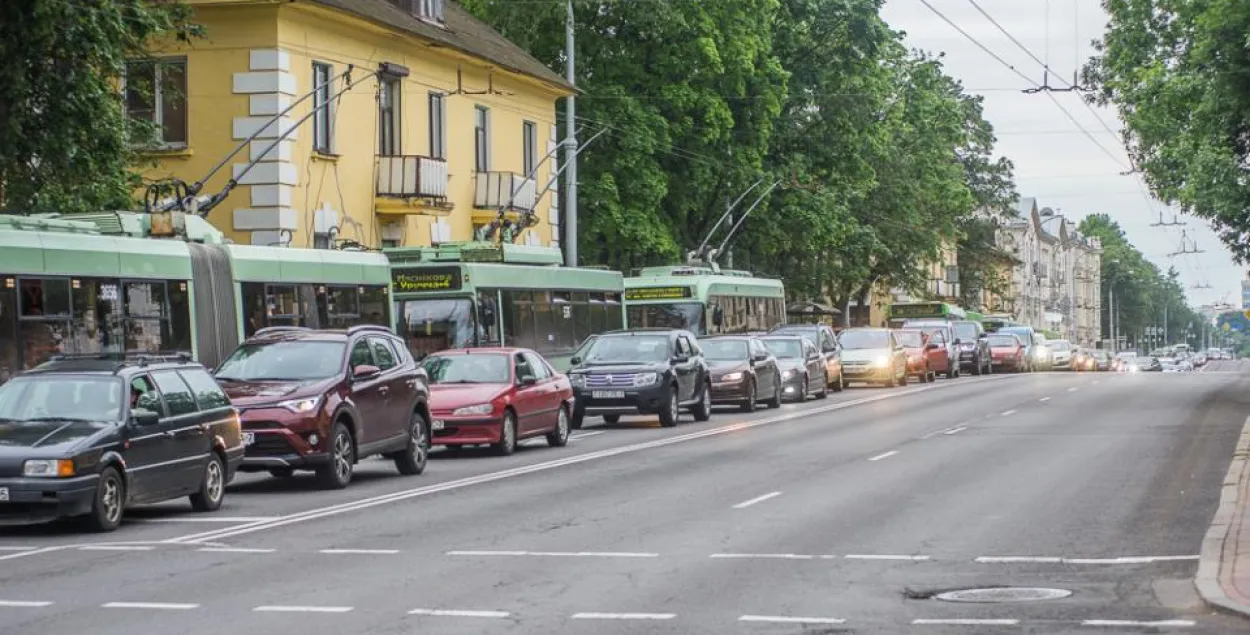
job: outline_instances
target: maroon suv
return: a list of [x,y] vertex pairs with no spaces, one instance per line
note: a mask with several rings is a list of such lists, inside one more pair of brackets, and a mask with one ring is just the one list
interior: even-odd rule
[[351,481],[355,462],[374,454],[391,458],[402,475],[420,474],[426,466],[429,441],[428,385],[426,372],[416,364],[400,338],[382,326],[358,326],[345,330],[313,330],[296,327],[272,327],[259,330],[217,368],[215,375],[240,412],[246,453],[240,471],[267,471],[278,477],[288,477],[296,470],[314,470],[324,488],[343,488]]

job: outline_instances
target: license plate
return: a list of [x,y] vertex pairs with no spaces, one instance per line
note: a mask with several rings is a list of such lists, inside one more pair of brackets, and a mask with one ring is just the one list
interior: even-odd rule
[[9,492],[8,488],[0,488],[0,501],[9,501]]
[[245,446],[252,446],[255,442],[255,434],[250,432],[242,433],[243,442]]
[[624,398],[625,394],[624,390],[614,390],[610,391],[593,391],[591,396],[595,399],[619,399]]
[[432,420],[432,429],[436,431],[445,429],[445,421],[441,420]]

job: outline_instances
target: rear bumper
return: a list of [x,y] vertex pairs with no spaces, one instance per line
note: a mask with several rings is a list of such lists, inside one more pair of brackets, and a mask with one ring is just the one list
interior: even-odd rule
[[98,474],[67,479],[0,478],[0,489],[6,489],[8,501],[0,501],[0,525],[11,525],[35,523],[66,517],[83,515],[90,512],[94,502],[98,480]]

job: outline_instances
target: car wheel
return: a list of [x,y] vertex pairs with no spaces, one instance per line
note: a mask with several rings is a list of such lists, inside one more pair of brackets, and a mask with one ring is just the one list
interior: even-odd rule
[[280,467],[278,468],[272,468],[268,470],[271,476],[278,478],[291,478],[294,474],[294,469],[287,467]]
[[801,378],[799,393],[797,399],[798,402],[803,403],[807,401],[809,391],[808,387],[810,382],[808,377],[806,375]]
[[567,445],[569,438],[570,425],[567,405],[561,405],[558,411],[557,418],[556,429],[546,435],[546,439],[549,446],[554,447],[563,447]]
[[741,404],[741,411],[748,413],[754,412],[757,408],[757,387],[754,382],[750,382],[747,391],[747,400]]
[[602,416],[606,424],[617,424],[620,420],[620,415],[612,414]]
[[501,437],[500,441],[492,446],[492,448],[496,454],[506,456],[514,453],[517,445],[516,418],[512,410],[506,410],[503,421],[501,425]]
[[828,379],[826,374],[826,377],[822,379],[821,386],[821,390],[815,394],[816,399],[826,399],[828,395],[829,390],[828,385]]
[[202,481],[199,490],[190,496],[190,501],[194,510],[202,512],[215,511],[220,508],[224,498],[226,481],[224,465],[220,457],[216,452],[212,452],[204,469]]
[[419,475],[425,470],[428,459],[428,453],[430,445],[425,418],[420,412],[414,412],[410,425],[410,435],[405,449],[393,457],[396,468],[401,475]]
[[692,410],[692,413],[696,421],[703,422],[710,420],[712,407],[711,403],[710,388],[710,383],[707,377],[704,377],[702,384],[702,390],[700,400]]
[[765,403],[770,408],[781,408],[783,395],[782,388],[782,384],[779,376],[775,378],[774,384],[775,388],[773,397]]
[[663,411],[659,413],[659,418],[660,422],[663,427],[676,427],[678,422],[678,399],[676,386],[670,390],[669,402],[667,406]]
[[842,392],[845,387],[845,382],[844,377],[840,369],[837,377],[837,381],[833,385],[833,392]]
[[983,366],[980,359],[978,358],[974,360],[972,372],[973,376],[978,376],[982,374],[983,370]]
[[316,475],[321,487],[325,489],[343,489],[350,483],[354,472],[355,452],[354,443],[350,433],[345,425],[340,422],[334,424],[330,438],[330,446],[331,454],[329,463],[318,467]]
[[580,408],[575,406],[573,412],[570,424],[571,429],[578,430],[582,428],[584,421],[585,413],[584,408]]
[[988,375],[992,375],[993,371],[992,360],[987,360],[986,362],[984,374]]
[[116,529],[121,523],[126,500],[125,483],[121,475],[115,467],[107,467],[101,473],[91,511],[86,518],[87,524],[90,529],[97,532],[110,532]]
[[906,387],[908,384],[908,375],[906,371],[906,367],[904,366],[901,373],[896,376],[896,385],[900,387]]

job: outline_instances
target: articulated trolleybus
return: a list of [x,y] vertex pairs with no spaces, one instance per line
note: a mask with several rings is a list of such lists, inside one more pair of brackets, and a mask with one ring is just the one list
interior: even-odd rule
[[225,244],[224,235],[198,216],[178,213],[150,214],[111,212],[56,217],[0,215],[0,382],[57,354],[185,352],[212,368],[231,352],[241,339],[266,326],[305,326],[315,328],[343,328],[360,324],[392,325],[389,292],[390,275],[387,260],[379,253]]
[[434,246],[385,249],[392,266],[392,283],[398,331],[418,358],[444,349],[477,346],[514,346],[530,348],[544,355],[557,369],[566,370],[573,351],[591,335],[624,327],[621,273],[604,269],[563,267],[561,250],[550,247],[474,242]]
[[758,277],[743,271],[723,270],[714,264],[691,264],[679,266],[648,267],[636,271],[634,276],[625,279],[625,301],[627,322],[631,328],[663,327],[688,329],[698,335],[770,330],[785,322],[786,313],[784,285],[780,280]]

